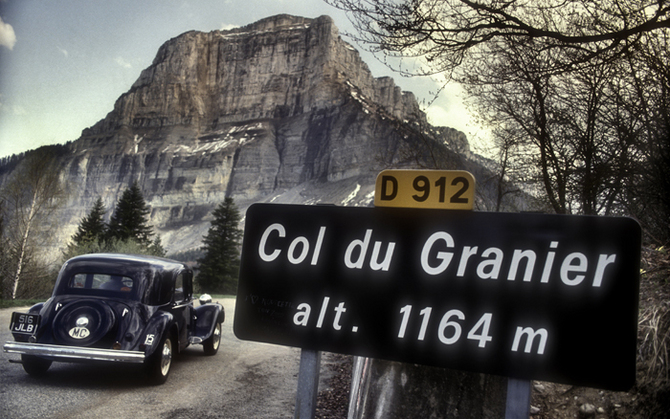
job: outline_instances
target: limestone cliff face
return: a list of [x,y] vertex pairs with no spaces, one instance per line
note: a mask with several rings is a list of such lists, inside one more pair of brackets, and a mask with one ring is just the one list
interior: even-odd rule
[[150,67],[144,70],[128,92],[120,97],[107,117],[85,131],[80,138],[68,145],[68,156],[63,162],[63,177],[74,192],[69,205],[61,215],[61,245],[67,241],[99,195],[111,211],[121,192],[138,179],[148,204],[152,207],[151,220],[169,251],[198,247],[209,225],[212,209],[230,195],[242,210],[255,201],[305,203],[325,202],[350,205],[366,205],[371,202],[375,176],[381,168],[428,164],[429,152],[421,151],[426,142],[437,143],[450,161],[461,170],[469,149],[464,135],[452,129],[429,127],[412,94],[400,90],[390,78],[374,78],[356,50],[341,39],[330,17],[311,19],[282,15],[229,31],[188,32],[163,44]]

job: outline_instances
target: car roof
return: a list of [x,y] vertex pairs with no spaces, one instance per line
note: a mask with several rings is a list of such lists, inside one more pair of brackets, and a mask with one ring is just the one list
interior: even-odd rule
[[160,257],[144,255],[119,254],[111,253],[96,253],[77,256],[70,259],[65,263],[68,265],[78,265],[84,263],[89,263],[93,264],[100,263],[108,263],[110,262],[122,264],[126,266],[149,267],[166,271],[178,270],[185,268],[184,264],[180,262]]
[[84,272],[89,273],[102,273],[129,277],[138,280],[133,290],[139,300],[149,304],[162,304],[166,300],[178,274],[189,272],[188,279],[193,272],[184,263],[160,257],[141,255],[102,253],[77,256],[72,258],[65,262],[59,274],[54,290],[52,295],[69,295],[77,292],[68,286],[71,277],[75,274]]

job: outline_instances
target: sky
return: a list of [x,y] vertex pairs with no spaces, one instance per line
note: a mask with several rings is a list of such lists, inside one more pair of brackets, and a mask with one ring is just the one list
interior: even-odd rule
[[[151,64],[160,46],[170,39],[190,30],[207,32],[247,25],[263,18],[282,13],[308,17],[331,16],[342,33],[353,30],[345,13],[319,0],[110,0],[102,2],[87,0],[46,1],[42,0],[0,0],[0,159],[45,145],[77,140],[83,131],[105,117],[113,108],[116,99],[129,89],[143,70]],[[453,127],[465,132],[471,142],[483,132],[470,122],[471,118],[465,109],[457,86],[449,85],[430,106],[424,108],[432,125]],[[429,78],[407,78],[393,72],[368,52],[345,37],[359,51],[375,77],[391,76],[402,89],[413,92],[420,101],[431,101],[441,85]]]

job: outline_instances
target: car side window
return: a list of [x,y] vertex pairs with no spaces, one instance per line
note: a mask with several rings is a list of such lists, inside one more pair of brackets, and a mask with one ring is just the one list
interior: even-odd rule
[[183,274],[180,273],[177,277],[175,281],[174,301],[178,303],[178,302],[182,302],[185,298],[184,285],[184,281]]
[[70,287],[73,288],[85,288],[87,274],[77,274],[75,275],[74,275],[70,283]]

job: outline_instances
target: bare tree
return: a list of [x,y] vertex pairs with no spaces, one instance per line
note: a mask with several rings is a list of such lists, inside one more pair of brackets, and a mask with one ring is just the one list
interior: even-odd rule
[[8,249],[7,242],[4,232],[5,231],[4,208],[4,202],[0,197],[0,297],[4,294],[5,283],[6,279],[7,264],[8,256],[7,247]]
[[57,162],[49,148],[42,148],[28,154],[25,159],[14,172],[11,179],[6,185],[2,193],[5,204],[8,221],[6,231],[9,249],[8,274],[10,281],[9,294],[12,299],[16,298],[24,272],[29,265],[35,263],[35,251],[36,241],[39,236],[39,227],[45,225],[49,218],[62,203],[66,195],[65,189],[60,180]]
[[[541,0],[534,2],[486,0],[326,0],[347,12],[358,33],[352,36],[370,50],[390,57],[423,58],[422,65],[403,66],[403,61],[396,62],[394,69],[409,74],[444,74],[446,79],[462,83],[477,114],[488,125],[501,148],[501,179],[515,171],[518,178],[535,180],[554,212],[598,214],[623,212],[643,177],[658,176],[661,170],[651,173],[648,163],[652,160],[664,167],[667,162],[657,144],[664,144],[661,119],[667,112],[667,99],[661,92],[667,89],[668,37],[670,33],[670,4],[667,0],[622,2],[618,0]],[[650,182],[658,185],[663,179]]]
[[[512,40],[532,40],[539,49],[555,56],[552,65],[555,71],[561,71],[596,58],[618,56],[646,33],[670,27],[670,3],[665,0],[642,0],[626,2],[618,0],[601,1],[579,0],[541,0],[535,1],[495,0],[325,0],[330,4],[347,12],[357,32],[353,37],[374,51],[381,52],[393,57],[423,57],[430,65],[416,70],[422,73],[450,73],[462,64],[477,58],[481,47]],[[571,57],[557,52],[570,51]]]
[[[622,61],[602,62],[577,68],[567,74],[544,70],[551,68],[551,62],[540,48],[533,48],[533,40],[522,42],[515,39],[499,50],[489,59],[481,60],[477,67],[469,70],[463,79],[473,107],[492,130],[494,138],[503,145],[506,169],[522,171],[526,182],[533,181],[540,185],[551,208],[558,213],[577,213],[594,214],[609,213],[621,207],[625,184],[630,174],[638,144],[636,137],[631,135],[637,124],[635,120],[618,115],[616,96],[629,81],[621,67]],[[519,162],[510,166],[510,160]]]
[[627,71],[633,81],[626,89],[621,89],[617,98],[622,119],[635,119],[638,123],[635,130],[629,134],[644,139],[640,146],[641,157],[637,158],[632,182],[627,187],[627,202],[630,212],[641,222],[649,238],[659,246],[670,244],[670,178],[668,174],[670,170],[670,33],[663,36],[647,36],[645,40],[645,48],[639,51],[639,59],[630,58],[626,61]]

